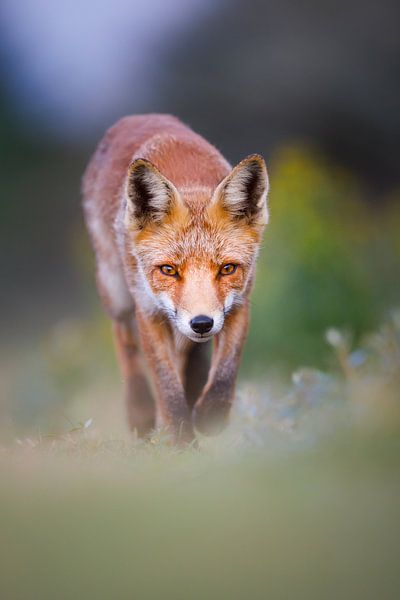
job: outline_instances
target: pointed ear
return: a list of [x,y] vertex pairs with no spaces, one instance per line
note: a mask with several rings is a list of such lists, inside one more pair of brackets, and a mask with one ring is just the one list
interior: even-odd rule
[[261,155],[253,154],[242,160],[218,186],[214,193],[212,203],[217,203],[235,219],[240,219],[245,218],[248,222],[260,224],[266,224],[268,220],[267,195],[269,188],[269,181],[265,162]]
[[129,166],[126,183],[127,208],[126,217],[130,224],[134,224],[136,228],[141,229],[150,222],[161,222],[165,216],[171,212],[174,206],[179,200],[179,194],[174,185],[165,177],[160,172],[149,160],[139,158]]

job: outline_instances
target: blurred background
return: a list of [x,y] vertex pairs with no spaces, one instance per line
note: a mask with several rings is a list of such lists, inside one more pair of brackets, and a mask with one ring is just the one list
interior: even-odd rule
[[3,424],[45,426],[60,423],[60,413],[85,393],[94,399],[113,391],[117,403],[120,393],[109,324],[103,314],[95,291],[93,261],[80,209],[80,179],[87,162],[104,130],[125,114],[165,111],[176,115],[217,146],[233,164],[249,153],[262,152],[269,167],[271,220],[265,238],[253,300],[251,331],[244,358],[242,377],[261,376],[270,371],[288,372],[299,365],[329,366],[329,350],[323,338],[326,327],[346,328],[356,341],[372,329],[400,302],[400,235],[399,119],[400,74],[399,3],[393,0],[379,2],[315,0],[296,2],[289,0],[156,0],[146,3],[133,1],[2,0],[0,11],[0,141],[1,163],[0,202],[0,352],[2,361],[0,414]]
[[[400,72],[399,2],[395,0],[149,0],[0,0],[0,430],[0,598],[53,600],[129,598],[174,600],[295,598],[299,600],[399,599],[400,481],[400,184],[399,168]],[[94,263],[80,208],[80,181],[87,162],[104,131],[124,114],[154,112],[174,113],[217,146],[232,164],[255,151],[265,155],[271,179],[271,219],[265,235],[252,302],[252,322],[230,427],[218,438],[200,439],[201,450],[170,448],[164,431],[156,431],[146,443],[127,433],[121,381],[114,354],[110,322],[102,311],[95,288]]]

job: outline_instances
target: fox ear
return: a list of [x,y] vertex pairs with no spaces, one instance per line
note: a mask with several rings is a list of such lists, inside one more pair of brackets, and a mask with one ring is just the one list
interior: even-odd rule
[[158,171],[158,169],[148,160],[139,158],[129,166],[126,184],[127,208],[127,217],[130,223],[134,222],[137,228],[141,229],[150,222],[161,222],[164,217],[171,212],[173,204],[178,201],[179,195],[174,185]]
[[247,157],[234,167],[230,174],[219,184],[214,193],[214,202],[218,202],[234,219],[240,219],[245,218],[249,222],[261,224],[266,224],[268,220],[267,195],[269,188],[269,183],[266,165],[264,159],[259,154],[254,154]]

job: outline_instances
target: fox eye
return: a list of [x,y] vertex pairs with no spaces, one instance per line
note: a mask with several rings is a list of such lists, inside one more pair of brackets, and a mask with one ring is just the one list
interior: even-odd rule
[[172,266],[167,264],[165,265],[160,266],[160,270],[164,275],[171,276],[176,276],[177,274],[177,270]]
[[237,265],[232,263],[228,263],[230,264],[226,264],[221,267],[219,273],[222,275],[229,275],[233,274],[236,270],[237,269]]

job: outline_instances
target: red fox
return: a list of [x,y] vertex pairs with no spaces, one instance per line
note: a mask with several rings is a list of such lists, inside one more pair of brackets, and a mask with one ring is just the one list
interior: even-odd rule
[[[234,395],[235,384],[242,348],[247,334],[249,315],[249,295],[253,284],[256,259],[263,231],[268,220],[267,197],[269,184],[265,160],[258,154],[248,156],[233,168],[213,146],[172,115],[148,114],[124,117],[106,132],[88,166],[83,179],[83,203],[86,222],[96,256],[98,290],[104,306],[113,321],[117,352],[123,375],[130,428],[145,437],[154,427],[167,427],[176,443],[191,443],[195,438],[195,429],[206,434],[218,433],[227,422]],[[211,338],[214,342],[211,358],[208,348]]]

